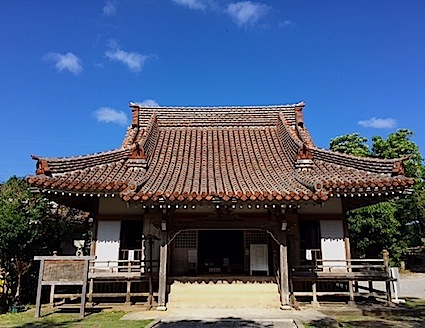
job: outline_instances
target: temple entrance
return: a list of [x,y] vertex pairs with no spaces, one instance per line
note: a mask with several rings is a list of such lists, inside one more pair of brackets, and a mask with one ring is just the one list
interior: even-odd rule
[[222,273],[227,274],[240,274],[244,273],[244,230],[199,230],[198,253],[198,269],[200,274],[218,274]]

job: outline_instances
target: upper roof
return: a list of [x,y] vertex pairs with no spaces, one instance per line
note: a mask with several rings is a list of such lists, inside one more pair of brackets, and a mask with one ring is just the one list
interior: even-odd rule
[[38,161],[36,175],[27,177],[29,183],[42,189],[82,194],[119,194],[126,201],[196,201],[217,199],[228,200],[277,201],[285,202],[298,201],[325,201],[330,197],[343,193],[360,195],[385,191],[401,191],[413,184],[413,179],[404,177],[402,159],[386,160],[371,158],[360,158],[316,148],[304,123],[302,113],[304,103],[290,105],[237,107],[146,107],[131,103],[133,115],[131,124],[119,149],[89,155],[61,158],[32,157]]

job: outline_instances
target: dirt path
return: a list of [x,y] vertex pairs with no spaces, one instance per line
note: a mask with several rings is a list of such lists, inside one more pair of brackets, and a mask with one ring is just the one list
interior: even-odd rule
[[405,274],[400,275],[400,279],[401,291],[400,296],[406,298],[412,298],[425,299],[425,273],[411,273]]

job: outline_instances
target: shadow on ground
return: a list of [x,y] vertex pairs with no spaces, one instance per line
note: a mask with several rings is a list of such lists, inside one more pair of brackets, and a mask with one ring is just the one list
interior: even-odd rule
[[318,310],[328,316],[331,321],[327,320],[309,321],[309,327],[372,327],[385,328],[389,327],[412,328],[421,328],[425,327],[425,301],[411,298],[406,300],[406,304],[388,306],[378,302],[373,302],[357,303],[356,307],[352,308],[322,308]]
[[223,318],[216,321],[190,320],[186,320],[170,321],[160,322],[153,326],[156,328],[164,328],[203,327],[239,327],[262,328],[271,328],[275,327],[288,328],[298,327],[293,320],[265,320],[258,321],[248,320],[245,319],[229,317],[230,318]]

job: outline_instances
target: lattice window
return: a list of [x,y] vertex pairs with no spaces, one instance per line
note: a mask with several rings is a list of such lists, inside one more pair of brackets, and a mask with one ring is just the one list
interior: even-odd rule
[[183,231],[177,235],[174,241],[174,247],[177,248],[185,248],[196,249],[197,247],[197,230],[190,230],[186,231]]
[[251,244],[267,244],[268,241],[267,234],[265,231],[257,230],[246,230],[245,233],[245,243],[247,246]]

